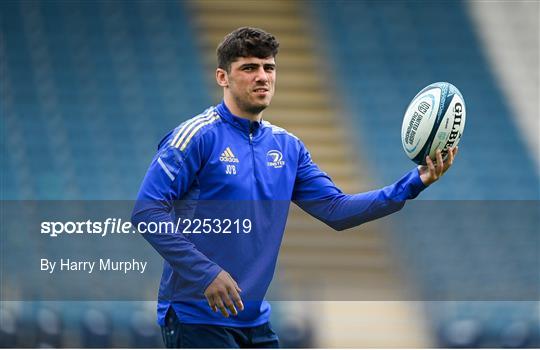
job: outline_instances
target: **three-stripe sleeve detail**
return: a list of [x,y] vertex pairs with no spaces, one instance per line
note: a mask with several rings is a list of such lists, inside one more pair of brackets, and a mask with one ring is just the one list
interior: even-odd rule
[[180,137],[186,133],[187,129],[198,121],[207,117],[213,114],[213,110],[209,110],[204,113],[192,119],[187,121],[180,129],[172,140],[171,143],[172,146],[175,146]]
[[185,133],[178,141],[175,145],[180,151],[184,151],[190,141],[197,132],[203,127],[210,124],[215,122],[220,118],[218,114],[213,114],[212,116],[204,118],[191,125],[191,127],[187,129]]
[[201,116],[200,118],[196,118],[188,122],[179,132],[171,144],[173,147],[178,148],[183,151],[191,139],[195,134],[199,130],[204,126],[212,123],[219,119],[219,116],[214,112],[213,112],[206,116]]

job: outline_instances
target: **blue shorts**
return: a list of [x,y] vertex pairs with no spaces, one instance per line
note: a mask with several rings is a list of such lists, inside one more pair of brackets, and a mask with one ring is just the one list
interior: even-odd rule
[[212,325],[180,323],[175,313],[171,307],[166,314],[165,325],[161,327],[163,340],[167,348],[279,348],[279,341],[277,336],[272,329],[269,322],[259,326],[253,327],[229,327]]

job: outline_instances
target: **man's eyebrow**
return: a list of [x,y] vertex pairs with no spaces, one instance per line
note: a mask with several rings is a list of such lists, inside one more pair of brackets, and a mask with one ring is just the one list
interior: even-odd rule
[[242,64],[240,67],[240,68],[251,67],[256,67],[261,66],[257,63],[244,63],[246,64]]
[[[262,64],[256,63],[247,63],[243,64],[239,67],[240,69],[248,67],[258,67]],[[263,67],[267,67],[272,66],[270,67],[274,67],[277,65],[274,63],[265,63],[264,62]]]

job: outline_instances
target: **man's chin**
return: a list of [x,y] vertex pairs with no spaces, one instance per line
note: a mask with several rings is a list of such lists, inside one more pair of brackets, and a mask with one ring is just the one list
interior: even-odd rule
[[268,102],[263,102],[252,104],[253,105],[249,106],[248,111],[253,114],[257,114],[265,110],[270,104],[269,100]]
[[266,106],[254,106],[247,111],[251,114],[252,114],[256,115],[260,113],[266,109]]

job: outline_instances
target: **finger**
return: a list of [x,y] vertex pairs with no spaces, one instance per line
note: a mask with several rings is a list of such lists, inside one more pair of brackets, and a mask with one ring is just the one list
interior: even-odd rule
[[236,285],[236,287],[231,289],[230,292],[231,297],[233,301],[236,305],[240,311],[242,311],[244,310],[244,306],[240,296],[237,290],[238,289],[239,289]]
[[449,154],[448,167],[452,165],[454,161],[455,153],[455,147],[452,147],[450,150]]
[[215,297],[214,300],[216,303],[217,308],[221,311],[222,315],[227,318],[229,317],[229,315],[225,306],[220,296],[219,295]]
[[433,162],[429,156],[427,156],[426,159],[426,161],[430,174],[431,177],[436,179],[436,172],[435,167]]
[[453,162],[453,149],[452,147],[447,150],[447,155],[446,159],[443,159],[443,166],[441,176],[446,173],[446,172],[452,164]]
[[240,288],[235,280],[231,278],[235,286],[235,288],[238,292],[242,292],[242,289]]
[[222,298],[224,302],[225,305],[231,313],[232,314],[236,317],[238,313],[236,308],[233,302],[227,293],[223,293]]
[[447,173],[446,172],[452,164],[453,162],[453,148],[449,148],[447,153],[447,157],[446,160],[444,160],[443,170],[441,175],[445,173]]
[[208,304],[212,310],[213,312],[217,312],[217,306],[216,308],[215,302],[213,296],[206,296]]
[[444,162],[442,157],[442,153],[440,149],[438,149],[436,153],[437,163],[437,170],[438,176],[441,176],[443,174],[444,166]]

